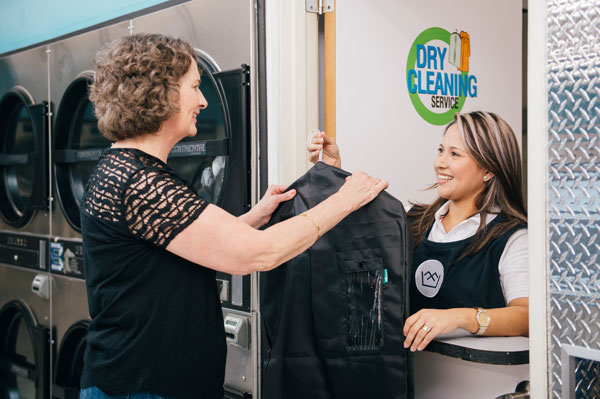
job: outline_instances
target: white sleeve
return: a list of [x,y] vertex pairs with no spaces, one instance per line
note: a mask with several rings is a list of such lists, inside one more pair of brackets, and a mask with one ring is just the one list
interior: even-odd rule
[[500,280],[506,303],[508,304],[514,299],[524,297],[528,297],[528,287],[529,289],[528,274],[529,269],[528,260],[528,229],[520,229],[512,234],[509,238],[499,261],[499,270]]

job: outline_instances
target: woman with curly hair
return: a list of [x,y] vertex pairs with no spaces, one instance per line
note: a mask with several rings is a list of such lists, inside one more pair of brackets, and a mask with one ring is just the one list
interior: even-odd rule
[[[431,204],[416,204],[407,212],[414,240],[413,268],[410,297],[412,314],[404,324],[405,346],[413,351],[422,350],[439,334],[448,333],[460,328],[478,335],[503,336],[528,335],[528,251],[527,218],[522,189],[522,171],[520,154],[516,138],[510,126],[496,114],[485,112],[457,113],[453,121],[446,127],[433,164],[437,181],[436,185],[439,197]],[[308,146],[310,160],[316,161],[319,151],[323,150],[323,161],[340,168],[341,162],[338,146],[329,138],[319,133]]]
[[199,87],[201,79],[192,47],[184,41],[157,34],[139,34],[119,39],[105,46],[95,57],[95,79],[89,90],[101,133],[114,143],[102,155],[88,181],[81,208],[82,232],[86,283],[91,317],[84,360],[81,398],[222,398],[226,351],[222,314],[215,278],[216,271],[239,275],[272,269],[301,253],[348,214],[369,202],[388,184],[358,171],[331,197],[300,215],[262,230],[257,229],[267,222],[278,203],[291,199],[295,192],[284,192],[284,186],[271,186],[265,196],[248,213],[237,218],[203,199],[167,165],[167,155],[179,140],[196,134],[196,117],[208,105]]

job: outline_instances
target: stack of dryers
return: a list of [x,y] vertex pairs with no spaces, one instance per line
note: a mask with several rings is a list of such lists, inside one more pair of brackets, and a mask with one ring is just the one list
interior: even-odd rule
[[[102,46],[111,40],[134,33],[161,33],[189,40],[197,50],[197,60],[202,72],[201,89],[209,104],[197,117],[197,135],[186,139],[175,146],[168,159],[168,164],[193,185],[202,197],[238,216],[250,208],[250,70],[250,43],[248,39],[251,5],[242,2],[234,9],[220,2],[197,0],[63,40],[49,45],[50,97],[55,117],[51,132],[51,158],[55,206],[51,216],[48,263],[55,285],[52,301],[52,322],[55,347],[52,394],[54,398],[68,399],[78,396],[84,348],[89,320],[85,287],[79,208],[87,180],[103,149],[111,145],[99,132],[92,105],[88,98],[88,87],[93,79],[93,57]],[[232,276],[219,273],[216,282],[220,287],[228,342],[228,362],[225,385],[228,398],[252,397],[254,393],[254,370],[251,339],[250,276]]]
[[92,57],[105,41],[120,36],[119,32],[125,27],[105,29],[105,37],[101,38],[97,31],[49,45],[50,96],[54,117],[51,133],[51,170],[53,178],[53,195],[55,206],[52,213],[51,234],[49,245],[49,269],[56,283],[56,292],[52,299],[52,319],[55,356],[53,375],[52,398],[69,399],[78,397],[89,321],[80,230],[79,208],[87,180],[102,150],[111,144],[98,131],[93,108],[88,99],[88,86],[93,82]]
[[0,398],[27,398],[48,399],[50,368],[50,299],[52,282],[48,271],[47,256],[49,225],[48,206],[47,131],[47,56],[44,48],[19,53],[0,59],[0,303]]
[[[252,172],[250,162],[251,122],[250,70],[252,1],[237,1],[234,6],[210,0],[196,0],[186,3],[48,44],[42,48],[23,51],[0,59],[0,398],[70,399],[78,397],[89,321],[80,229],[79,208],[87,180],[103,149],[111,145],[99,132],[93,108],[88,98],[88,87],[93,79],[93,57],[102,46],[111,40],[134,33],[161,33],[186,39],[196,48],[198,64],[202,70],[201,89],[210,105],[197,118],[197,135],[176,144],[167,162],[195,187],[202,197],[238,216],[249,209]],[[225,387],[227,398],[248,398],[256,395],[256,343],[251,340],[252,319],[250,276],[234,276],[218,273],[216,283],[220,288],[228,347]]]

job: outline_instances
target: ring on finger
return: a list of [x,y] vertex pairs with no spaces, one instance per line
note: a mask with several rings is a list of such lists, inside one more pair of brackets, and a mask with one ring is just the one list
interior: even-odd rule
[[426,332],[426,333],[430,331],[432,329],[426,325],[425,324],[422,328],[422,330]]

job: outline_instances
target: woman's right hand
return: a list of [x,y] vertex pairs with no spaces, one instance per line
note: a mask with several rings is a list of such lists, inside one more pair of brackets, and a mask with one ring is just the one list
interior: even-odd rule
[[359,171],[347,177],[345,182],[342,187],[338,190],[338,194],[342,196],[346,201],[350,201],[353,210],[358,209],[373,200],[380,192],[388,187],[388,182],[381,179],[372,177],[365,173],[360,171]]
[[309,158],[310,162],[315,163],[319,160],[319,153],[322,149],[323,151],[322,161],[327,164],[340,168],[341,168],[341,158],[337,144],[334,140],[326,135],[325,132],[320,132],[315,134],[310,143],[307,144],[307,149],[309,153]]

